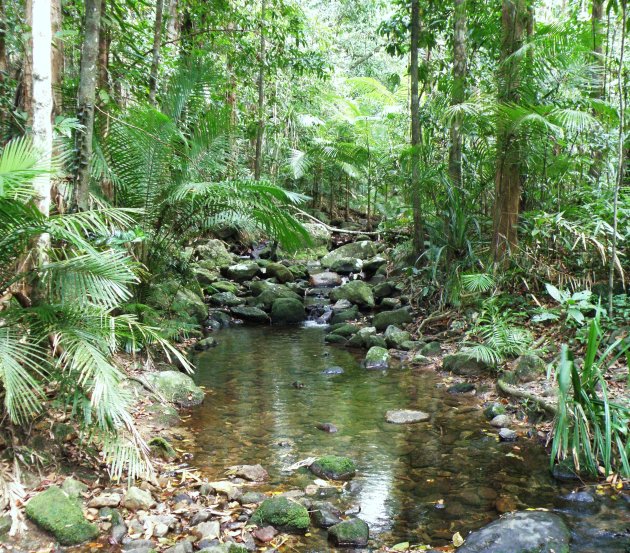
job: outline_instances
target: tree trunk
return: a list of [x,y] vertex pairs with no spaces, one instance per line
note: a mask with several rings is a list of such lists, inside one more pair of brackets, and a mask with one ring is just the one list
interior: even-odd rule
[[[466,98],[466,86],[467,64],[466,41],[467,29],[466,0],[454,0],[453,60],[453,85],[451,103],[454,107],[463,103]],[[463,139],[461,130],[462,124],[462,114],[457,114],[453,119],[450,130],[451,143],[449,153],[449,174],[454,187],[462,188],[462,143]]]
[[617,78],[618,82],[619,112],[618,146],[617,165],[617,177],[614,190],[613,199],[613,227],[612,248],[609,271],[609,297],[608,307],[609,317],[613,315],[614,276],[616,267],[617,249],[617,242],[619,199],[619,194],[624,182],[625,172],[625,145],[624,141],[625,133],[625,103],[626,99],[624,71],[624,52],[626,39],[627,13],[627,0],[621,0],[622,21],[621,26],[621,39],[619,65]]
[[[8,65],[6,49],[6,19],[4,7],[4,0],[0,0],[0,89],[4,88],[5,77],[8,71]],[[0,141],[4,138],[1,133],[4,131],[4,124],[6,120],[6,110],[0,107]]]
[[420,160],[419,151],[421,140],[421,134],[419,114],[418,51],[419,46],[420,14],[419,0],[412,0],[411,7],[411,47],[410,58],[411,98],[410,102],[411,114],[411,142],[412,152],[411,159],[412,165],[411,194],[413,214],[413,249],[416,256],[422,255],[424,249],[424,235],[421,208],[421,201],[419,177],[419,164]]
[[155,105],[160,57],[160,52],[162,32],[163,22],[163,0],[156,0],[156,12],[154,26],[154,31],[152,57],[152,62],[150,75],[149,92],[149,101],[151,105]]
[[[25,49],[23,62],[21,86],[20,105],[26,114],[27,124],[32,121],[32,114],[33,102],[32,98],[33,76],[32,70],[33,60],[33,40],[31,35],[25,40]],[[32,28],[33,22],[33,0],[26,0],[25,4],[26,16],[26,25]]]
[[[521,194],[522,149],[521,138],[511,130],[509,122],[500,120],[497,129],[497,157],[495,179],[495,198],[494,213],[493,250],[495,261],[504,259],[509,250],[516,246],[518,241],[517,231]],[[518,103],[520,99],[520,60],[509,57],[522,46],[531,15],[528,9],[528,0],[503,0],[501,61],[498,76],[499,83],[498,96],[499,104]]]
[[167,30],[167,41],[174,46],[176,45],[178,37],[179,22],[178,19],[178,0],[171,0],[169,3],[169,9],[167,25],[166,32]]
[[262,169],[262,154],[263,138],[265,126],[264,109],[264,103],[265,99],[264,90],[264,78],[265,56],[266,45],[265,44],[265,27],[264,29],[265,18],[266,0],[261,0],[260,25],[260,40],[259,63],[258,90],[258,123],[255,150],[254,173],[255,180],[260,180]]
[[[597,99],[605,99],[604,83],[605,63],[603,55],[603,41],[604,37],[602,24],[604,0],[593,0],[592,7],[591,21],[592,27],[592,44],[593,60],[596,68],[595,83],[591,96]],[[596,182],[598,182],[601,174],[602,162],[602,157],[603,153],[599,147],[595,146],[592,153],[593,159],[589,169],[589,176]]]
[[[53,105],[52,82],[52,47],[51,0],[32,0],[31,4],[32,52],[32,104],[29,110],[32,114],[32,129],[33,145],[39,156],[40,166],[50,170],[51,162],[53,138],[52,119]],[[40,212],[46,216],[50,214],[51,192],[51,183],[50,172],[35,178],[34,187],[37,196],[36,205]],[[47,242],[48,237],[42,237],[39,242],[40,247]]]
[[92,155],[92,149],[94,118],[94,107],[96,94],[97,60],[99,49],[99,38],[101,7],[101,0],[86,0],[85,5],[86,9],[83,41],[81,55],[80,76],[77,103],[77,114],[79,121],[83,126],[83,130],[76,134],[77,170],[76,175],[76,207],[80,210],[87,210],[89,206],[89,195],[90,163]]
[[111,36],[110,29],[105,25],[107,6],[106,0],[102,0],[101,7],[101,27],[99,35],[98,68],[98,89],[109,93],[109,59],[111,40]]
[[63,110],[61,89],[63,74],[64,48],[63,42],[60,38],[54,36],[62,30],[62,11],[61,0],[51,0],[51,20],[53,41],[51,74],[54,106],[53,108],[55,116],[62,114]]

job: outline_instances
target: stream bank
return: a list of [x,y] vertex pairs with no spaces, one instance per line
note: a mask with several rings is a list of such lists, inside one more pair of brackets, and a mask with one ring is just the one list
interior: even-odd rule
[[[108,547],[144,553],[154,549],[183,553],[202,548],[208,553],[286,544],[303,551],[329,549],[326,531],[315,528],[348,519],[367,522],[372,549],[403,543],[453,547],[453,540],[496,519],[501,514],[532,508],[555,509],[568,522],[579,553],[625,551],[629,537],[622,518],[628,514],[627,495],[585,491],[577,481],[559,485],[549,474],[547,457],[537,430],[521,410],[496,396],[489,367],[457,353],[455,343],[464,330],[456,323],[442,330],[418,333],[418,319],[401,287],[389,274],[388,257],[381,244],[361,239],[328,253],[316,263],[309,252],[304,260],[236,259],[220,241],[209,241],[191,252],[204,298],[193,290],[174,287],[163,301],[205,325],[204,337],[191,344],[199,365],[194,382],[173,367],[154,373],[137,372],[137,379],[127,384],[138,397],[136,416],[147,438],[163,438],[153,443],[159,473],[154,481],[140,484],[133,504],[124,488],[97,481],[77,494],[87,508],[88,519],[96,521]],[[313,520],[309,537],[269,529],[271,519],[258,517],[262,528],[256,531],[247,523],[263,500],[280,495],[307,508]],[[357,475],[348,482],[330,482],[307,470],[308,461],[328,455],[343,455],[355,463]],[[429,415],[423,422],[399,425],[386,422],[387,411],[410,410]],[[523,379],[542,372],[540,363],[521,360],[514,369]],[[161,399],[185,409],[183,425],[176,410],[162,404]],[[365,527],[360,527],[355,547],[363,547]],[[350,539],[331,533],[333,542]],[[576,488],[587,495],[569,495]]]

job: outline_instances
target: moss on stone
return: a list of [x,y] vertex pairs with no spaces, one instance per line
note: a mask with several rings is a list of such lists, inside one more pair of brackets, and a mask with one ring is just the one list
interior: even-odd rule
[[251,521],[258,525],[269,525],[273,526],[279,530],[289,532],[303,533],[308,529],[310,521],[309,514],[305,507],[284,497],[273,497],[262,502],[252,516]]
[[177,458],[177,453],[171,445],[166,439],[162,437],[156,436],[149,441],[148,444],[153,452],[160,457],[165,460],[171,460]]
[[320,458],[311,464],[310,469],[315,475],[335,480],[349,480],[356,474],[356,465],[351,459],[341,456],[328,455]]
[[351,519],[353,520],[344,521],[329,528],[329,536],[337,545],[344,546],[363,546],[367,545],[369,537],[369,527],[365,522],[359,519]]
[[27,516],[42,528],[52,533],[61,545],[76,545],[95,538],[99,532],[98,527],[85,519],[83,512],[79,503],[67,495],[57,486],[52,486],[32,498],[27,504],[25,508]]

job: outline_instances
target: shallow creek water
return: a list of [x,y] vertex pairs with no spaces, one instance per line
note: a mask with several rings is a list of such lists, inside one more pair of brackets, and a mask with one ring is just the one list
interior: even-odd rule
[[[565,503],[559,498],[577,486],[560,485],[550,476],[547,456],[541,444],[524,438],[515,444],[497,442],[496,431],[485,420],[477,398],[449,394],[434,371],[394,368],[387,371],[367,371],[361,367],[359,353],[325,344],[323,328],[249,327],[224,330],[216,334],[219,346],[198,356],[196,381],[208,391],[204,404],[193,411],[188,423],[196,438],[193,464],[210,478],[221,479],[229,465],[261,463],[270,473],[272,481],[260,489],[304,487],[314,479],[304,468],[290,474],[282,469],[302,459],[328,454],[346,455],[354,459],[359,470],[352,484],[331,502],[360,508],[359,516],[369,524],[374,543],[392,545],[398,542],[448,544],[456,531],[463,535],[497,518],[496,500],[513,502],[520,508],[554,508],[563,514],[573,529],[573,553],[626,552],[630,548],[628,502],[604,498],[589,506]],[[430,423],[394,425],[384,422],[387,409],[419,409],[431,414]],[[314,530],[299,551],[333,550],[325,544],[325,533]],[[331,435],[314,427],[319,422],[331,422],[340,429]],[[331,366],[342,366],[345,374],[330,376],[322,373]],[[304,388],[293,387],[295,381],[303,382]]]

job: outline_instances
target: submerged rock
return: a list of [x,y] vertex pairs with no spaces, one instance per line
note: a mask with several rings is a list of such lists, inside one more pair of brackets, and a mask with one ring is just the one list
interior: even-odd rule
[[320,528],[326,529],[342,522],[341,517],[340,519],[341,512],[328,502],[323,502],[315,505],[311,512],[311,516],[314,524]]
[[568,528],[559,516],[548,512],[529,511],[512,513],[470,534],[467,538],[463,546],[458,549],[458,553],[569,553],[569,544],[570,534]]
[[218,344],[214,337],[207,337],[196,342],[194,346],[194,351],[204,351],[212,348],[217,346]]
[[183,407],[189,407],[198,405],[202,403],[204,398],[204,393],[202,389],[196,386],[191,377],[178,371],[160,371],[162,372],[151,373],[146,375],[146,380],[161,394],[169,401]]
[[390,356],[388,350],[382,347],[377,346],[372,346],[368,351],[364,363],[366,369],[384,369],[388,368],[389,364]]
[[305,507],[298,503],[281,496],[265,499],[251,517],[251,522],[259,526],[263,526],[270,525],[279,530],[287,532],[303,533],[307,531],[310,523],[309,514]]
[[338,366],[334,366],[323,370],[321,374],[330,375],[337,375],[344,374],[344,369]]
[[322,478],[327,478],[333,480],[350,480],[356,473],[356,466],[350,458],[341,456],[328,455],[320,458],[311,464],[309,468],[313,474]]
[[26,515],[39,526],[53,534],[59,543],[63,545],[76,545],[95,538],[100,531],[97,526],[87,521],[83,513],[81,506],[77,500],[70,497],[57,486],[52,486],[38,494],[27,503],[25,509]]
[[475,384],[470,383],[462,382],[464,383],[459,383],[451,386],[447,389],[448,393],[455,394],[463,394],[472,392],[476,390]]
[[499,437],[501,441],[508,442],[512,442],[517,440],[518,436],[516,432],[508,428],[501,428],[499,431]]
[[334,424],[330,423],[319,423],[315,425],[317,429],[330,433],[334,433],[339,432],[337,428]]
[[367,524],[360,519],[353,519],[344,521],[329,528],[329,537],[337,546],[348,547],[363,547],[367,545],[369,538],[369,528]]
[[430,419],[430,415],[424,412],[416,410],[391,410],[386,412],[386,418],[387,422],[395,424],[404,424],[422,422],[428,421]]

